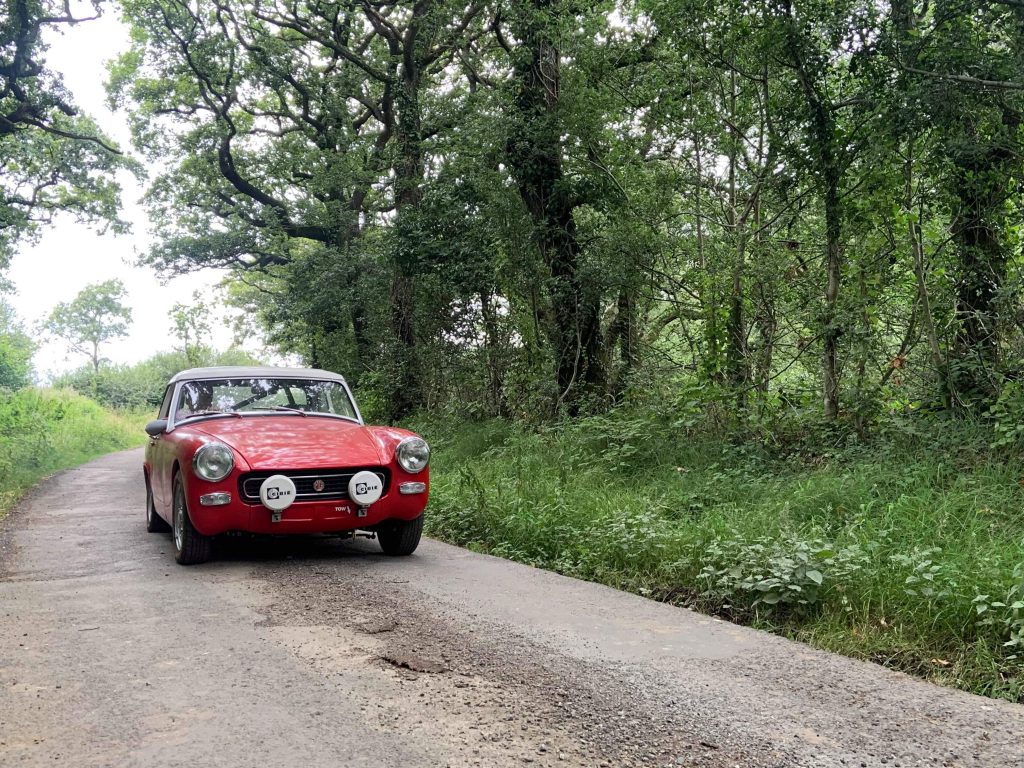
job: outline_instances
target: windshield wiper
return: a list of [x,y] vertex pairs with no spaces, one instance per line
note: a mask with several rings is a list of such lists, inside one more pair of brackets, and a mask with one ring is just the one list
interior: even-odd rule
[[303,416],[307,416],[306,412],[302,410],[297,408],[280,405],[270,406],[269,410],[289,412],[298,414]]
[[196,417],[205,416],[227,415],[234,416],[241,418],[241,413],[234,411],[210,410],[205,410],[203,411],[196,411],[180,417],[178,421],[182,421]]

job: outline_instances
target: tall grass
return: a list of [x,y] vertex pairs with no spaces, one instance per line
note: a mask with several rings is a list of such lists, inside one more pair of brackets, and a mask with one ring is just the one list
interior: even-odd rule
[[113,412],[70,390],[25,389],[14,392],[0,390],[0,519],[10,510],[28,487],[52,472],[77,465],[102,454],[143,444],[145,436],[142,427],[148,415],[136,412]]
[[909,430],[865,446],[852,445],[817,454],[800,445],[763,449],[693,433],[653,416],[618,414],[566,426],[528,431],[495,421],[454,427],[432,422],[416,425],[435,443],[428,533],[462,545],[717,614],[978,693],[1024,702],[1024,491],[1018,462],[989,454],[983,429],[940,423],[922,431]]

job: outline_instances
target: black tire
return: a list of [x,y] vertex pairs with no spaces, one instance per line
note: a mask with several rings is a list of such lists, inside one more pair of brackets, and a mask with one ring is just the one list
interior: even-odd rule
[[163,533],[172,530],[169,524],[156,513],[150,480],[146,476],[146,530],[151,533]]
[[376,530],[378,540],[385,555],[392,556],[407,556],[412,554],[417,548],[421,538],[423,527],[423,514],[411,521],[389,520],[379,525]]
[[210,557],[212,545],[212,538],[201,534],[193,527],[189,517],[184,485],[180,477],[176,477],[174,483],[174,499],[172,507],[172,515],[174,524],[172,530],[172,537],[176,563],[183,565],[192,565],[206,562]]

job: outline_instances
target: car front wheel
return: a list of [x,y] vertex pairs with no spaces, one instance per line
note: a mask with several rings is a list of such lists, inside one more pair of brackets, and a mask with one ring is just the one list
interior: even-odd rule
[[421,538],[423,527],[423,514],[411,521],[395,520],[389,520],[379,525],[376,530],[378,539],[384,554],[391,556],[407,556],[412,554],[417,548]]
[[171,529],[163,518],[157,514],[150,481],[147,476],[146,481],[146,531],[153,533],[165,532]]
[[199,564],[207,561],[210,557],[212,538],[201,534],[192,526],[189,516],[184,486],[180,476],[175,478],[174,484],[173,517],[173,538],[175,559],[179,564],[186,565]]

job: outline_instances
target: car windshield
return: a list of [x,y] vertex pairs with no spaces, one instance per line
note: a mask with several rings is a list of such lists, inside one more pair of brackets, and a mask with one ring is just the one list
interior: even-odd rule
[[229,413],[269,413],[323,414],[357,420],[355,408],[345,387],[337,381],[287,378],[233,378],[229,379],[186,381],[181,387],[176,404],[175,419],[180,420],[195,416]]

